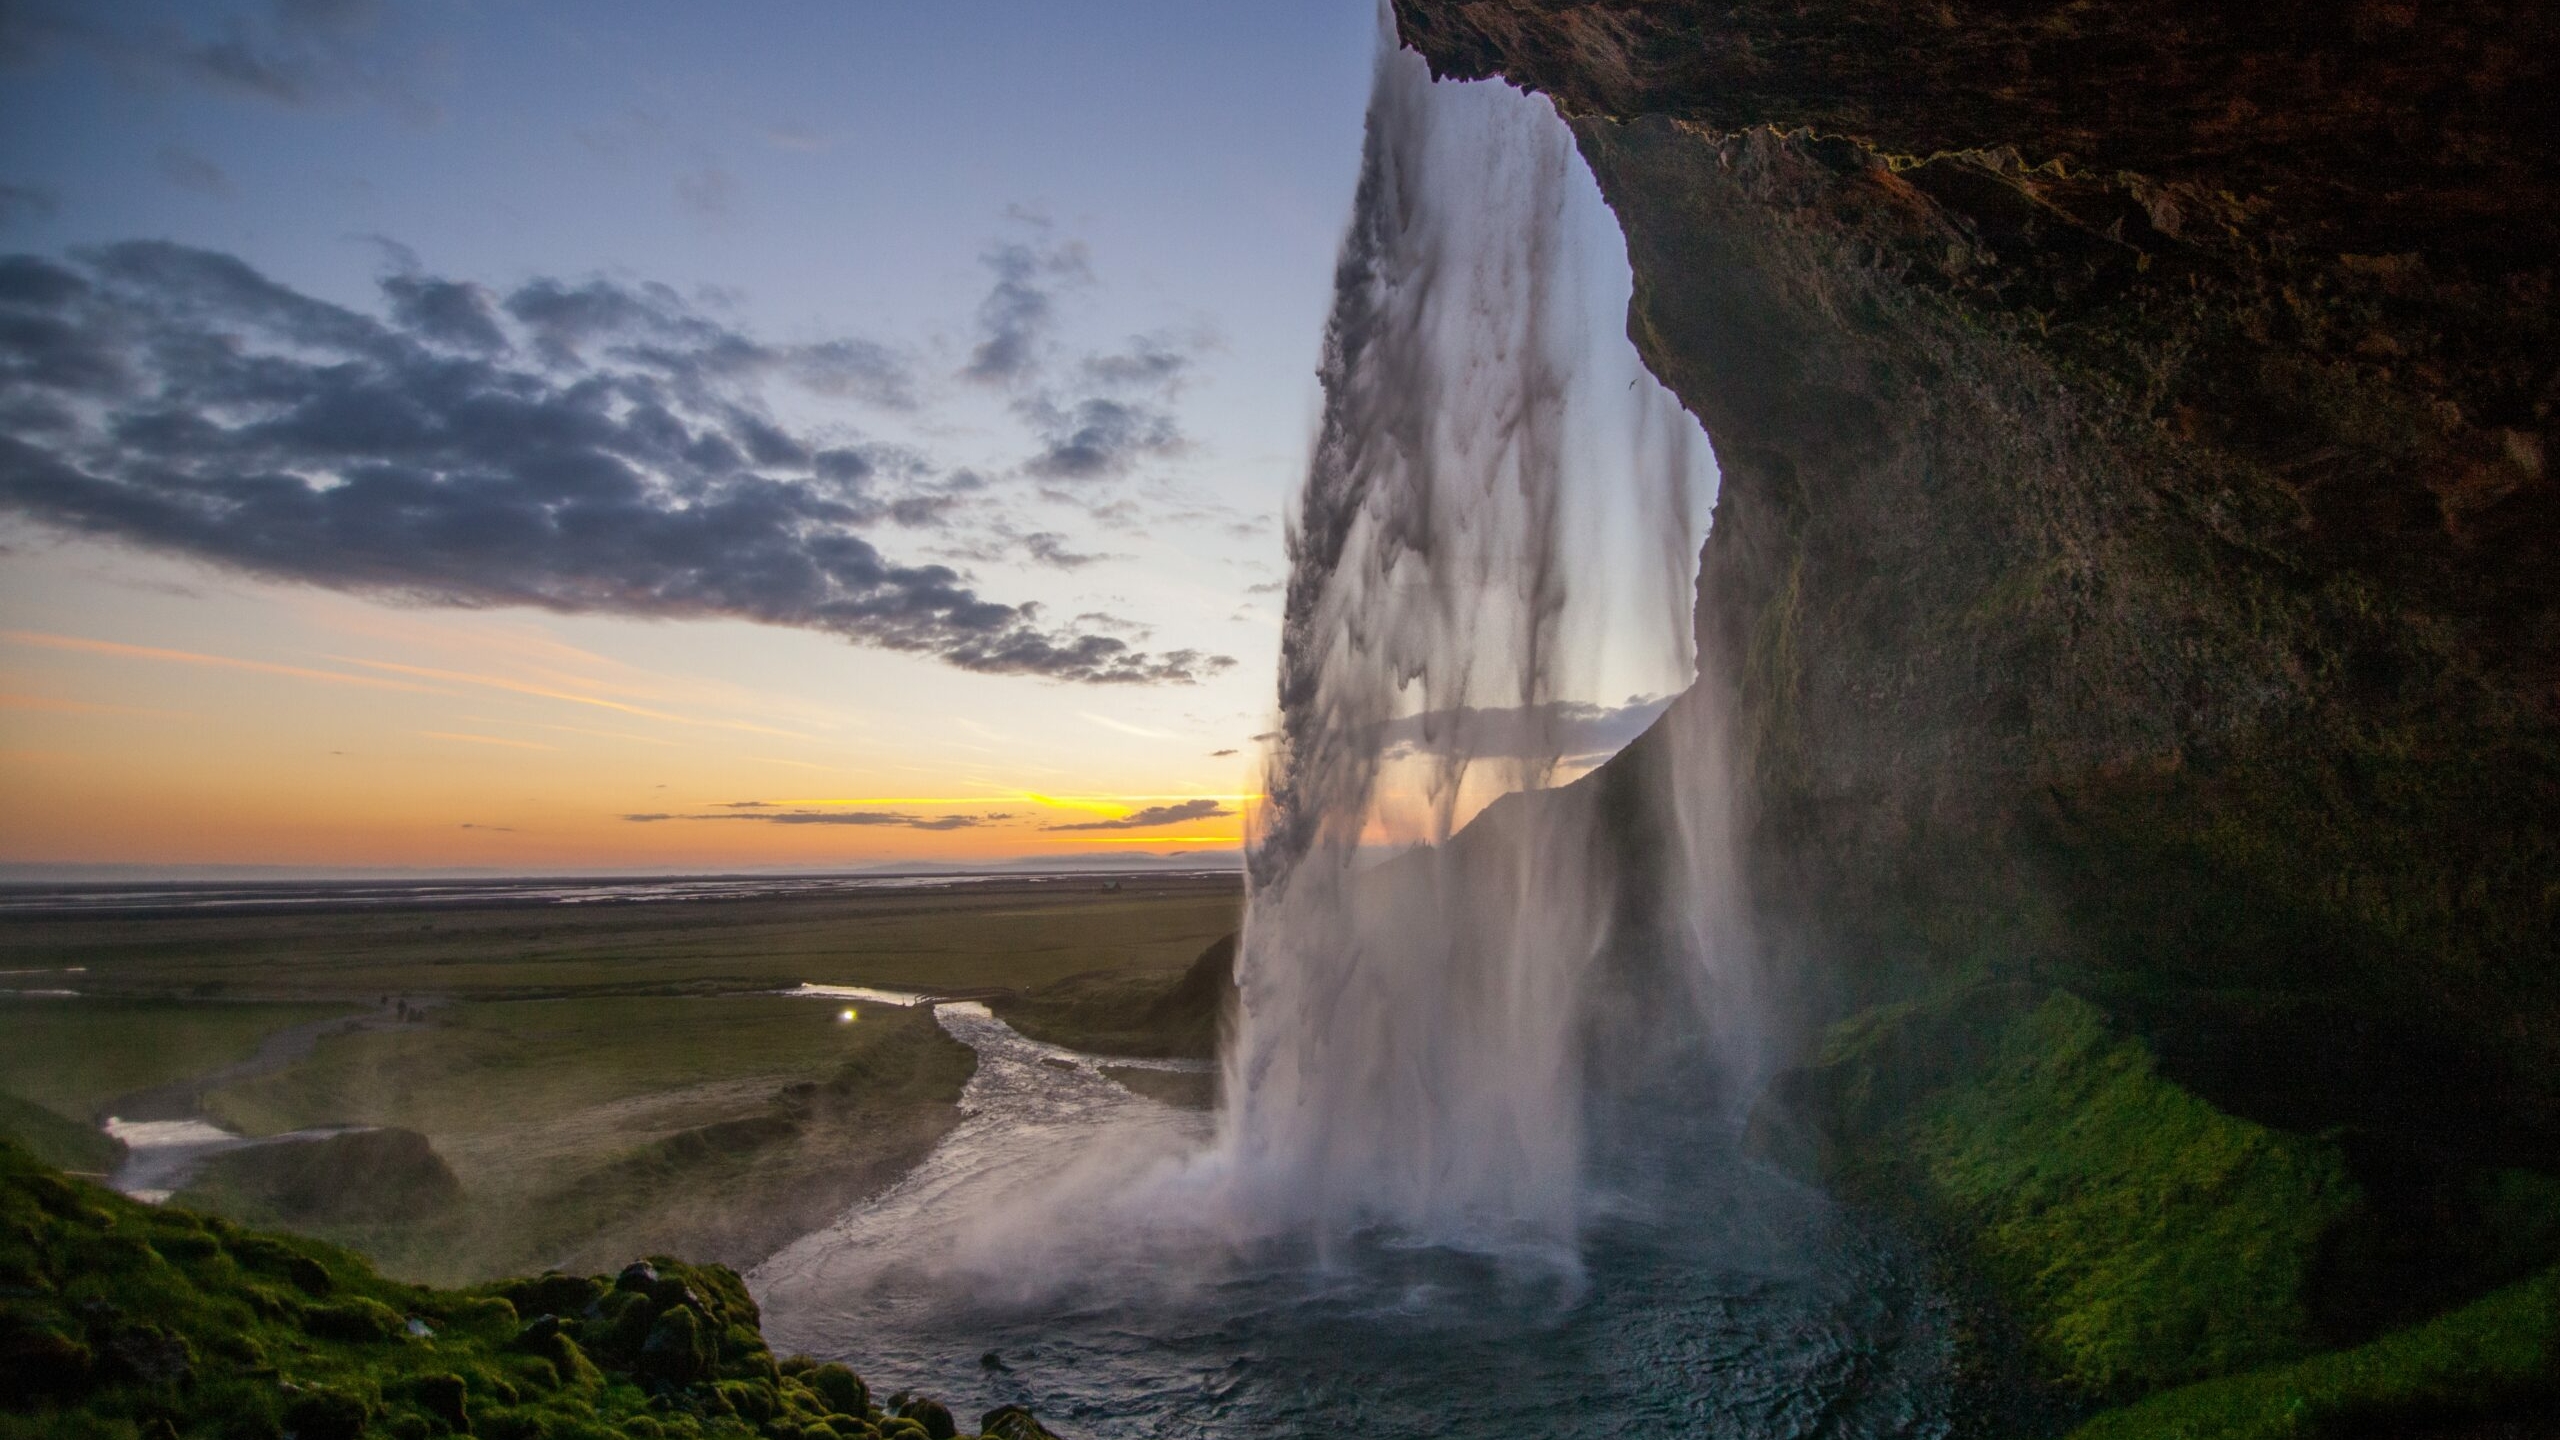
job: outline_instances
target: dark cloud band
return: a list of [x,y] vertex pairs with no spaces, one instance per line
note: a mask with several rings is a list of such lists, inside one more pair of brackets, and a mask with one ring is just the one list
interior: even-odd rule
[[1199,799],[1172,804],[1147,807],[1127,816],[1114,819],[1042,827],[1050,831],[1102,831],[1144,829],[1192,821],[1229,816],[1236,813],[1216,799]]
[[503,297],[465,283],[406,273],[384,282],[387,320],[302,295],[228,255],[153,241],[83,251],[67,264],[23,255],[0,262],[0,509],[74,532],[190,556],[269,577],[437,604],[747,620],[834,633],[860,644],[930,656],[967,670],[1093,683],[1189,683],[1234,662],[1188,649],[1146,653],[1111,635],[1045,627],[1035,606],[984,599],[948,566],[892,561],[864,533],[880,525],[932,519],[930,497],[886,489],[889,452],[826,446],[771,419],[761,396],[783,384],[893,407],[911,403],[910,377],[896,353],[864,341],[774,346],[701,315],[664,287],[535,281]]
[[946,831],[974,827],[1011,818],[1005,815],[964,815],[920,816],[899,812],[849,811],[792,811],[762,812],[742,809],[718,813],[681,814],[657,812],[632,813],[621,816],[625,822],[650,823],[673,821],[748,821],[790,826],[799,825],[905,828],[928,831]]

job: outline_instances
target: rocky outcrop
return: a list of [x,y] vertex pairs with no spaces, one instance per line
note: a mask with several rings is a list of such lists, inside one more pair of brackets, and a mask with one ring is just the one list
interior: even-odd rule
[[[2344,1198],[2311,1263],[2267,1289],[2305,1307],[2298,1346],[2370,1345],[2480,1294],[2493,1265],[2457,1217],[2495,1174],[2560,1174],[2560,481],[2549,472],[2560,444],[2560,114],[2549,106],[2560,20],[2538,3],[2271,3],[1807,0],[1397,0],[1402,35],[1444,75],[1504,78],[1552,96],[1623,226],[1635,280],[1629,334],[1712,437],[1724,481],[1700,576],[1701,651],[1738,712],[1751,791],[1747,863],[1767,940],[1815,977],[1814,1019],[1865,1014],[1847,1033],[1906,1036],[1896,1102],[1841,1088],[1840,1033],[1781,1087],[1800,1156],[1844,1185],[1934,1208],[2063,1380],[2068,1309],[1999,1277],[2064,1273],[2016,1238],[2045,1220],[1929,1161],[1959,1109],[1997,1079],[1929,1038],[2015,1029],[1983,996],[2065,1003],[2085,1054],[2139,1070],[2169,1114],[2191,1097],[2277,1151],[2313,1136]],[[2036,1145],[2019,1116],[2081,1133],[2098,1093],[2054,1080],[2031,1105],[1973,1106],[1983,1156]],[[2153,1182],[2090,1167],[2032,1192],[2057,1213]],[[2163,1369],[2081,1387],[2118,1398],[2173,1378]],[[2188,1314],[2208,1296],[2160,1291],[2159,1315]],[[1641,789],[1646,741],[1609,767]]]
[[2324,1096],[2287,1048],[2443,1057],[2456,1077],[2417,1128],[2550,1142],[2560,1109],[2560,485],[2547,471],[2560,426],[2560,311],[2552,297],[2560,176],[2548,106],[2553,25],[2542,5],[1720,4],[1403,0],[1402,32],[1443,74],[1500,75],[1553,96],[1624,225],[1637,285],[1629,329],[1651,365],[1706,424],[1724,475],[1699,606],[1749,723],[1760,891],[1778,933],[1833,961],[1842,1002],[1888,997],[1959,974],[2067,976],[2160,1030],[2164,1053],[2235,1104],[2303,1117],[2381,1096]]

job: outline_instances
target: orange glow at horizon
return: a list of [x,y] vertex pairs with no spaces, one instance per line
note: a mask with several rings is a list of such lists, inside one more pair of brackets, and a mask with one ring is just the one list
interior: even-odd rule
[[[1203,801],[1250,812],[1263,796],[1233,785],[1248,763],[1210,756],[1267,721],[1244,714],[1180,747],[1134,729],[1174,735],[1180,700],[1121,699],[1132,724],[1081,724],[1083,691],[968,675],[788,632],[389,609],[296,591],[249,606],[176,593],[115,597],[132,614],[80,599],[80,583],[53,577],[41,603],[14,605],[0,634],[0,766],[13,802],[0,810],[0,861],[14,864],[446,869],[530,873],[856,867],[912,861],[987,862],[1088,852],[1096,843],[1163,850],[1241,846],[1237,834],[1059,834],[1065,819],[1126,819],[1149,807]],[[1030,738],[1007,738],[979,721],[1050,702],[1068,722],[1017,724]],[[775,797],[772,765],[817,771],[821,793]],[[775,820],[781,810],[885,812],[882,823]],[[159,643],[79,633],[95,624]],[[898,695],[896,709],[864,703],[870,693]],[[578,723],[601,710],[619,723]]]
[[1135,844],[1146,843],[1164,845],[1212,844],[1226,846],[1242,845],[1242,836],[1192,836],[1130,836],[1108,837],[1075,837],[1065,843],[1098,844]]

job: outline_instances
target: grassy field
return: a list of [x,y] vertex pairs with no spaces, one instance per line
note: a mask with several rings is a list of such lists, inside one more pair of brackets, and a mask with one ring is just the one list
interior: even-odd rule
[[[435,1009],[419,1027],[334,1036],[300,1065],[213,1092],[206,1105],[215,1120],[249,1135],[352,1122],[421,1133],[457,1178],[469,1203],[428,1223],[368,1224],[358,1196],[344,1224],[321,1217],[247,1213],[244,1218],[295,1224],[371,1252],[401,1273],[452,1281],[557,1263],[603,1264],[661,1248],[742,1264],[826,1217],[823,1212],[909,1166],[945,1130],[974,1061],[921,1011],[866,1006],[857,1022],[840,1023],[837,1005],[764,996],[603,998],[467,1002]],[[847,1090],[854,1103],[813,1118],[788,1095],[793,1086],[823,1087],[851,1073],[869,1082]],[[813,1219],[794,1198],[814,1185],[834,1192]],[[217,1189],[189,1197],[233,1213],[245,1208]]]
[[634,1255],[664,1251],[746,1266],[912,1166],[957,1119],[955,1103],[975,1060],[923,1011],[874,1006],[850,1025],[820,1002],[761,998],[621,998],[469,1003],[434,1012],[424,1027],[336,1036],[303,1064],[213,1093],[207,1107],[221,1121],[251,1134],[339,1123],[375,1125],[421,1137],[458,1186],[462,1202],[428,1214],[404,1213],[395,1201],[427,1176],[414,1167],[338,1186],[327,1205],[288,1213],[260,1202],[312,1146],[298,1144],[239,1152],[210,1166],[183,1201],[259,1223],[285,1225],[353,1246],[403,1275],[452,1283],[541,1267],[613,1267]]
[[214,1092],[207,1107],[218,1122],[253,1136],[329,1123],[363,1123],[420,1129],[467,1177],[513,1161],[544,1164],[550,1144],[580,1148],[575,1130],[552,1123],[557,1116],[578,1116],[585,1125],[641,1134],[665,1133],[733,1113],[741,1093],[759,1104],[781,1085],[831,1072],[894,1020],[895,1011],[873,1009],[871,1020],[841,1025],[836,1007],[800,1000],[755,996],[691,998],[613,996],[576,1000],[470,1002],[433,1009],[424,1025],[330,1038],[302,1064]]
[[[871,895],[543,907],[0,920],[0,966],[81,967],[84,998],[0,1003],[0,1129],[68,1161],[80,1137],[43,1117],[90,1124],[109,1100],[240,1062],[274,1031],[333,1015],[366,1014],[366,1027],[330,1035],[284,1067],[208,1089],[205,1116],[253,1136],[346,1123],[403,1132],[377,1141],[239,1151],[200,1174],[186,1202],[351,1244],[403,1276],[454,1282],[549,1265],[608,1266],[653,1250],[745,1266],[905,1171],[948,1129],[975,1059],[920,1011],[865,1004],[844,1024],[839,1005],[772,994],[803,981],[1030,997],[1033,1029],[1048,1011],[1117,1033],[1146,1027],[1093,1002],[1107,993],[1134,1016],[1176,989],[1199,954],[1239,923],[1237,883],[1143,879],[1116,890],[1088,881]],[[454,1182],[462,1200],[424,1213],[394,1204],[401,1189],[441,1192]],[[378,1156],[400,1167],[367,1177]]]
[[0,1091],[69,1119],[93,1125],[115,1099],[248,1059],[266,1034],[292,1025],[353,1012],[348,1005],[328,1003],[205,1003],[54,998],[34,999],[0,998]]

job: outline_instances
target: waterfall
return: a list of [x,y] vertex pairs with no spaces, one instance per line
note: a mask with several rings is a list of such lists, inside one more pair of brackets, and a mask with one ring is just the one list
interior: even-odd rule
[[1267,756],[1219,1144],[1234,1195],[1262,1221],[1328,1237],[1380,1224],[1429,1242],[1569,1256],[1592,1197],[1587,1168],[1610,1104],[1703,1055],[1728,1071],[1753,1064],[1749,948],[1735,901],[1722,707],[1710,686],[1693,686],[1607,771],[1565,784],[1604,685],[1636,675],[1679,690],[1692,672],[1697,499],[1712,481],[1702,435],[1640,363],[1593,276],[1624,273],[1623,242],[1548,102],[1496,84],[1439,83],[1389,36],[1378,61],[1353,216],[1339,259],[1322,363],[1324,409],[1299,511],[1292,524],[1276,737]]

